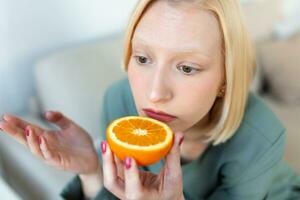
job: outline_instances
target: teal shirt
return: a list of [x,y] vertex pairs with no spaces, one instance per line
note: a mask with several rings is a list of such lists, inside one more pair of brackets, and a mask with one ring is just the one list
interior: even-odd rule
[[[268,199],[273,200],[300,199],[300,178],[285,162],[283,158],[285,139],[285,129],[281,123],[274,114],[263,102],[259,97],[252,93],[250,93],[247,104],[246,110],[241,124],[233,137],[225,143],[215,146],[210,145],[200,157],[186,164],[182,164],[183,180],[183,190],[185,199],[232,200],[255,200]],[[133,115],[138,115],[128,80],[129,79],[125,78],[111,85],[106,91],[101,112],[101,125],[104,138],[107,125],[113,120],[124,116]],[[79,178],[76,175],[63,190],[61,196],[65,199],[83,199],[83,195]],[[118,199],[114,195],[104,188],[102,188],[94,199],[105,200]],[[146,167],[141,168],[141,170],[148,170],[157,174],[163,165],[163,159],[156,164]]]

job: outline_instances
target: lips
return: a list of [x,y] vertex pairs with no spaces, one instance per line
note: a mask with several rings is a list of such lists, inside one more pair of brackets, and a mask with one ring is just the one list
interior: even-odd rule
[[147,116],[158,120],[166,123],[169,122],[170,122],[176,119],[177,117],[174,116],[160,111],[155,111],[151,109],[143,109],[143,110]]

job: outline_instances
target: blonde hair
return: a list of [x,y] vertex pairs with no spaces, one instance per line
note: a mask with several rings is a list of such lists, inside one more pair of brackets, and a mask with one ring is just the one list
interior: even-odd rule
[[[250,88],[251,82],[255,73],[255,56],[252,44],[245,25],[241,7],[238,0],[164,0],[174,4],[186,2],[196,4],[202,8],[213,12],[218,19],[222,34],[225,71],[226,91],[224,98],[218,98],[210,112],[212,120],[208,136],[206,142],[213,142],[213,145],[217,145],[225,142],[232,137],[238,128],[243,118]],[[125,37],[124,50],[124,55],[122,63],[122,67],[126,72],[131,55],[131,42],[136,26],[149,5],[158,0],[140,0],[135,9],[130,20]]]

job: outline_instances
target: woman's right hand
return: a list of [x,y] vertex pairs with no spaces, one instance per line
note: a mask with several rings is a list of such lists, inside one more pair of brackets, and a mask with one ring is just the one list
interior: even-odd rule
[[99,163],[97,154],[93,144],[92,138],[89,135],[85,130],[59,112],[49,111],[45,113],[45,119],[54,124],[60,127],[59,131],[46,130],[38,126],[25,121],[15,116],[6,113],[3,117],[3,121],[0,122],[0,128],[22,144],[29,148],[32,153],[40,158],[50,165],[62,170],[68,171],[80,174],[92,174],[99,171]]

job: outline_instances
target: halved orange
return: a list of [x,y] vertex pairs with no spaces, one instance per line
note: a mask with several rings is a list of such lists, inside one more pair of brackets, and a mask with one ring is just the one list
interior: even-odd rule
[[134,158],[139,166],[145,166],[153,164],[157,162],[165,156],[169,151],[172,146],[174,136],[173,132],[170,127],[166,124],[162,122],[155,119],[149,117],[133,116],[127,116],[125,117],[119,118],[110,123],[106,131],[107,137],[107,141],[115,155],[123,161],[127,155]]

